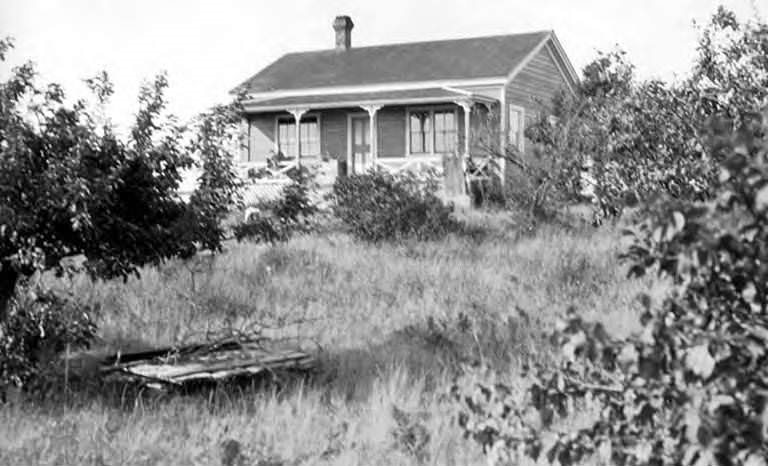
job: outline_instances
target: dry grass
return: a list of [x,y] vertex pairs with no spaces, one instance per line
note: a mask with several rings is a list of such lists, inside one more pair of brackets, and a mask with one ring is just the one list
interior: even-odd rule
[[[477,448],[461,438],[453,424],[451,407],[442,397],[463,359],[481,358],[513,377],[518,364],[530,358],[548,358],[551,351],[540,335],[570,304],[605,322],[611,332],[624,333],[634,328],[633,299],[640,290],[661,290],[659,282],[626,280],[624,267],[618,262],[619,239],[613,230],[570,232],[546,227],[530,238],[517,236],[510,218],[473,215],[472,222],[496,231],[480,242],[454,237],[439,242],[374,245],[361,244],[342,234],[301,237],[274,247],[232,243],[224,255],[144,270],[140,279],[96,284],[83,277],[58,285],[72,290],[81,301],[99,307],[100,349],[104,351],[201,339],[207,332],[255,325],[290,328],[287,333],[311,339],[320,346],[321,370],[313,379],[276,386],[219,390],[206,396],[136,397],[83,396],[68,405],[19,403],[0,407],[0,464],[173,464],[251,464],[270,465],[315,464],[485,464]],[[414,421],[405,426],[392,407],[408,412]],[[520,319],[522,309],[531,320]]]

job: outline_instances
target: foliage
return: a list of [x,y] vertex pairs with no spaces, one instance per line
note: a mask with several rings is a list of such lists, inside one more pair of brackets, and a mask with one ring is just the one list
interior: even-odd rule
[[238,139],[237,126],[240,120],[240,105],[236,102],[228,105],[218,105],[198,116],[195,121],[196,130],[188,151],[199,158],[202,170],[197,187],[190,198],[190,204],[196,215],[197,225],[189,231],[198,236],[203,247],[214,251],[220,249],[224,233],[221,225],[226,216],[238,205],[241,199],[240,190],[242,184],[234,168],[235,155],[232,151]]
[[293,181],[283,189],[282,197],[275,202],[266,205],[277,217],[281,218],[290,223],[298,224],[303,220],[317,213],[318,209],[316,205],[311,198],[312,191],[316,189],[314,179],[314,175],[304,166],[287,171],[287,175]]
[[304,166],[287,172],[292,181],[282,189],[281,194],[278,198],[259,202],[255,207],[254,211],[245,222],[234,227],[234,234],[238,241],[246,240],[273,243],[287,240],[296,231],[306,231],[310,228],[309,219],[318,212],[318,208],[310,196],[314,186],[313,176]]
[[352,234],[361,239],[372,242],[389,241],[409,237],[425,240],[436,239],[458,229],[459,225],[452,215],[452,205],[447,205],[436,195],[437,184],[434,178],[429,176],[423,179],[412,173],[400,174],[395,175],[381,170],[373,170],[365,174],[354,175],[337,179],[333,187],[332,197],[334,214],[344,223]]
[[[723,115],[739,126],[743,114],[756,111],[768,103],[768,26],[763,22],[739,23],[733,13],[721,7],[701,32],[696,62],[690,76],[673,85],[658,81],[637,81],[632,66],[621,51],[601,54],[583,70],[583,79],[575,96],[559,95],[553,103],[555,119],[543,115],[526,129],[526,136],[535,143],[537,159],[551,162],[537,183],[538,205],[557,200],[578,198],[588,183],[595,206],[597,220],[620,214],[625,207],[665,194],[680,200],[700,200],[712,198],[718,160],[714,159],[705,151],[706,123],[712,116]],[[525,167],[525,160],[509,153],[507,158]]]
[[[468,188],[470,198],[473,206],[478,207],[494,207],[503,208],[507,200],[505,195],[505,191],[500,178],[494,174],[482,179],[475,179],[470,182]],[[470,163],[473,161],[470,159]]]
[[429,454],[428,447],[430,440],[430,435],[428,430],[423,423],[428,419],[423,413],[409,413],[393,405],[391,409],[392,417],[396,425],[391,433],[396,447],[405,453],[413,456],[421,464],[426,463],[429,459]]
[[[518,453],[537,458],[543,448],[543,432],[553,429],[556,413],[564,418],[581,399],[600,405],[599,418],[588,427],[560,435],[546,448],[549,461],[568,466],[600,453],[605,461],[623,465],[766,465],[768,445],[768,116],[740,114],[740,130],[733,132],[730,118],[715,124],[707,143],[712,156],[722,161],[720,175],[714,186],[720,195],[715,203],[672,203],[630,233],[635,241],[626,254],[635,276],[655,271],[672,279],[673,289],[660,306],[653,306],[649,297],[641,297],[643,331],[624,340],[610,336],[600,324],[587,324],[572,310],[552,338],[563,350],[563,363],[555,372],[538,366],[525,402],[508,398],[509,387],[470,382],[469,392],[480,386],[481,396],[467,397],[458,385],[453,394],[464,406],[462,425],[471,436],[503,458],[511,459]],[[525,411],[527,401],[539,416],[532,421]]]
[[250,241],[260,243],[274,243],[286,241],[290,238],[292,231],[281,222],[280,219],[271,215],[256,214],[250,216],[248,220],[233,227],[235,238],[239,241]]
[[482,108],[474,108],[473,120],[477,123],[471,132],[470,145],[473,149],[465,162],[464,172],[470,176],[467,185],[467,189],[472,205],[476,207],[494,207],[503,208],[506,204],[506,193],[502,181],[503,171],[499,160],[495,155],[499,153],[499,147],[500,137],[499,133],[500,121],[498,111]]
[[[42,88],[35,83],[35,69],[29,63],[13,69],[7,81],[0,83],[0,322],[5,318],[7,304],[13,295],[19,280],[37,271],[51,269],[62,271],[61,258],[83,254],[88,272],[97,277],[126,277],[145,264],[156,264],[168,258],[192,256],[199,248],[218,249],[221,236],[217,222],[234,192],[231,170],[215,141],[221,137],[222,123],[230,114],[216,110],[201,120],[200,131],[190,147],[202,157],[204,173],[200,189],[187,204],[176,194],[184,169],[193,165],[193,159],[181,145],[183,128],[165,115],[167,79],[162,74],[142,87],[139,94],[139,110],[127,141],[119,139],[108,121],[96,115],[84,100],[67,105],[63,89],[54,83]],[[86,81],[102,106],[113,92],[106,73]],[[0,41],[0,59],[12,47],[10,40]]]
[[546,198],[567,201],[586,195],[594,197],[597,219],[620,214],[625,206],[632,205],[657,193],[666,193],[691,200],[706,197],[713,166],[704,160],[700,139],[689,119],[698,96],[687,94],[687,89],[670,86],[658,81],[637,82],[631,65],[622,51],[615,51],[600,55],[584,69],[584,76],[576,97],[560,93],[553,103],[555,119],[542,115],[525,132],[534,143],[537,159],[547,162],[540,186]]
[[51,362],[52,358],[69,347],[73,350],[89,347],[95,335],[96,327],[87,309],[83,309],[80,305],[49,290],[30,286],[25,293],[20,293],[18,297],[12,301],[7,319],[0,323],[0,387],[16,386],[25,388],[36,379],[45,365]]
[[543,151],[536,147],[531,155],[527,157],[522,155],[515,148],[507,151],[507,160],[512,163],[509,168],[508,183],[506,190],[506,196],[508,204],[526,212],[530,217],[550,219],[556,216],[568,202],[578,199],[579,190],[578,185],[582,170],[581,164],[568,157],[563,157],[556,153]]

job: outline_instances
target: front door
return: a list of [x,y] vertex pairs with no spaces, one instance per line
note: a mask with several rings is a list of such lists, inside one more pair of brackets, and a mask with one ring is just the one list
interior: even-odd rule
[[351,115],[349,127],[350,135],[350,162],[349,160],[350,173],[355,174],[363,173],[372,167],[372,162],[370,140],[370,132],[369,117],[366,115]]

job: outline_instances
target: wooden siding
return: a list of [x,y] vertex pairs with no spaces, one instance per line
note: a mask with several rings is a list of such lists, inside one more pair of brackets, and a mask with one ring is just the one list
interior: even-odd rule
[[[525,128],[543,112],[551,113],[553,97],[559,92],[568,89],[568,83],[553,58],[556,54],[550,41],[533,58],[507,85],[505,93],[506,105],[504,109],[506,125],[509,125],[509,105],[514,105],[523,108],[525,113]],[[516,190],[524,191],[532,189],[530,185],[532,181],[527,178],[519,169],[512,164],[507,164],[505,169],[506,187],[509,196],[516,197]],[[531,141],[526,139],[524,157],[531,163],[536,163],[533,153],[534,145]],[[504,128],[505,138],[508,128]]]
[[249,116],[249,141],[247,154],[247,158],[244,157],[244,162],[265,162],[266,160],[274,150],[275,146],[275,120],[276,114],[268,113],[270,114],[255,114]]
[[340,160],[346,160],[347,154],[347,118],[348,110],[340,109],[326,110],[320,111],[321,127],[321,150],[323,155],[331,159]]
[[[497,152],[499,144],[499,125],[498,110],[489,110],[483,105],[475,105],[470,118],[471,125],[470,128],[470,150],[472,155],[483,157],[489,155],[489,152]],[[464,132],[462,123],[462,136]]]
[[378,157],[404,157],[406,149],[406,111],[404,107],[384,107],[378,111],[377,115],[378,131]]
[[507,83],[506,94],[507,104],[513,104],[525,108],[527,121],[532,119],[542,111],[550,111],[552,99],[560,90],[567,89],[567,83],[553,59],[553,53],[549,50],[552,44],[546,44],[525,68],[518,73],[511,82]]

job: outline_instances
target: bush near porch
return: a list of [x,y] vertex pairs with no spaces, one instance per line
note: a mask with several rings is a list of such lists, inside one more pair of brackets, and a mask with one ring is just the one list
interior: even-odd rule
[[415,238],[421,240],[439,239],[460,229],[460,225],[453,215],[453,205],[444,203],[437,195],[439,181],[433,176],[419,177],[411,172],[393,174],[379,169],[363,174],[339,178],[333,186],[331,197],[333,201],[332,210],[351,234],[366,241],[375,242],[386,240],[392,241],[407,238]]

